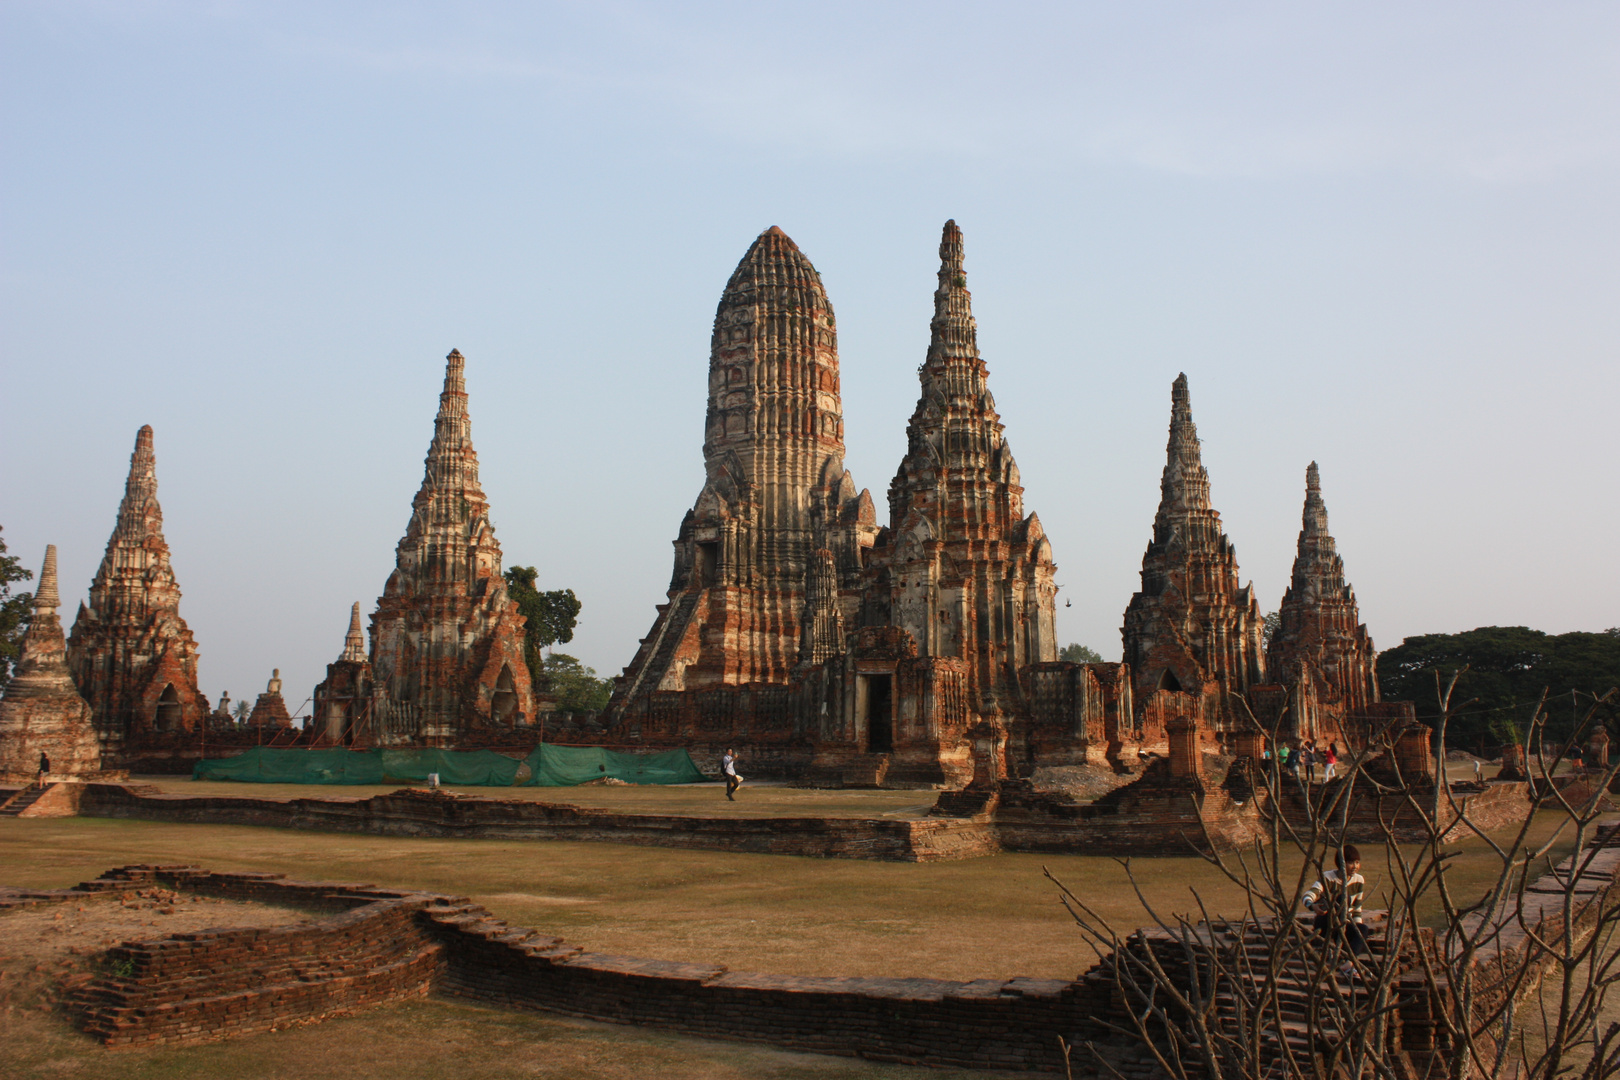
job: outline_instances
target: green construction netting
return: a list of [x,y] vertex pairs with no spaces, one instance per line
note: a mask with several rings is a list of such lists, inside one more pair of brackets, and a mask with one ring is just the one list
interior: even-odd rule
[[357,785],[426,782],[430,773],[438,773],[441,784],[452,786],[571,786],[608,776],[634,784],[677,784],[704,781],[685,749],[651,754],[618,753],[594,747],[561,747],[541,743],[523,762],[491,751],[294,749],[257,747],[231,758],[199,761],[194,768],[193,779],[272,783]]
[[571,786],[607,777],[635,784],[677,784],[699,782],[707,779],[696,767],[685,749],[649,754],[619,753],[596,747],[559,746],[541,743],[525,761],[533,773],[527,784],[534,786]]

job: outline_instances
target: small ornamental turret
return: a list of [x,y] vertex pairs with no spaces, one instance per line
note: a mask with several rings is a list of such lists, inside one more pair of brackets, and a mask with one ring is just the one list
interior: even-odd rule
[[365,637],[361,627],[359,602],[354,602],[351,612],[351,619],[340,660],[349,663],[362,663],[366,661]]

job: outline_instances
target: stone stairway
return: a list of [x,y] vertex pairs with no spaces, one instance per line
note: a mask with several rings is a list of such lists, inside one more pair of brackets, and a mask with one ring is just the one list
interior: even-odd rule
[[[1214,991],[1211,1029],[1228,1038],[1250,1042],[1267,1075],[1289,1058],[1302,1067],[1335,1047],[1344,1037],[1344,1022],[1374,1011],[1368,988],[1311,953],[1317,939],[1311,931],[1280,933],[1270,920],[1256,923],[1201,925],[1196,931],[1204,942],[1194,950],[1200,956],[1211,950],[1223,956],[1227,972]],[[1136,940],[1139,947],[1151,947],[1164,970],[1182,986],[1193,986],[1195,977],[1191,961],[1178,935],[1161,930],[1144,931]],[[1384,913],[1368,912],[1366,929],[1374,964],[1381,963],[1385,950]]]
[[18,817],[26,810],[35,804],[53,785],[49,782],[43,783],[35,782],[18,791],[0,805],[0,817]]
[[686,635],[688,626],[707,590],[695,586],[687,589],[675,603],[675,607],[658,625],[658,638],[654,643],[648,661],[637,674],[636,679],[623,698],[627,703],[642,695],[657,689],[656,685],[644,686],[643,681],[651,674],[661,677]]

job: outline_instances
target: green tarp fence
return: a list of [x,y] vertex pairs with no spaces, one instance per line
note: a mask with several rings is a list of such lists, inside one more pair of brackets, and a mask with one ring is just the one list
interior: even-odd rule
[[467,751],[388,749],[371,750],[254,748],[231,758],[198,761],[194,767],[193,779],[269,783],[357,785],[426,782],[430,773],[437,773],[443,786],[570,786],[608,777],[635,784],[676,784],[705,781],[685,749],[649,754],[619,753],[596,747],[556,746],[542,743],[522,762],[489,750]]

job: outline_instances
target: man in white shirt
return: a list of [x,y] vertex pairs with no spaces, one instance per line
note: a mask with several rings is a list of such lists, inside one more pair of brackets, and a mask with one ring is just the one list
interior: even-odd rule
[[736,772],[736,754],[734,749],[728,747],[723,756],[721,762],[726,784],[726,795],[729,800],[734,801],[734,794],[743,781],[743,777]]

